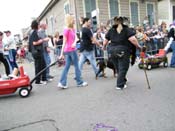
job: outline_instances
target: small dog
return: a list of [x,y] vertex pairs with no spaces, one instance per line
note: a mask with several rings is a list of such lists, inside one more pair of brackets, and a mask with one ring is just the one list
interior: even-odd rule
[[64,66],[65,64],[65,60],[61,59],[63,60],[58,60],[58,61],[57,64],[58,62],[58,67]]
[[111,59],[110,58],[106,60],[102,59],[97,62],[97,66],[99,66],[99,70],[96,75],[96,80],[98,76],[102,71],[102,75],[105,79],[106,78],[105,71],[106,66],[107,67],[113,70],[113,74],[115,78],[116,77],[116,73],[117,73],[114,65]]

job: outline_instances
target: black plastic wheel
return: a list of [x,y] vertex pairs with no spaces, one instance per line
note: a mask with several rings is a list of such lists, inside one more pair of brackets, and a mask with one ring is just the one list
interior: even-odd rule
[[138,65],[139,69],[142,69],[143,67],[143,65],[139,64]]
[[19,95],[23,98],[28,97],[30,93],[30,90],[27,88],[21,88],[19,91]]
[[152,68],[151,64],[148,64],[147,67],[148,70],[151,70]]
[[166,62],[164,62],[163,65],[164,67],[168,67],[168,63]]

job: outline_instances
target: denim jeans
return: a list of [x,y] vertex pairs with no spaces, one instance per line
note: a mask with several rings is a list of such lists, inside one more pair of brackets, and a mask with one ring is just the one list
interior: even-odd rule
[[83,83],[82,77],[81,76],[81,72],[78,65],[78,56],[77,51],[73,51],[69,52],[66,52],[65,55],[65,62],[66,60],[65,66],[62,72],[61,77],[59,82],[63,85],[66,86],[67,84],[67,77],[69,69],[72,63],[73,63],[75,70],[75,79],[77,83],[77,85],[79,85]]
[[[140,50],[138,49],[136,49],[136,56],[139,57],[140,57]],[[144,45],[145,44],[141,41],[140,40],[139,44],[142,48]]]
[[61,50],[62,49],[57,47],[56,50],[56,55],[59,56],[60,56]]
[[93,49],[92,51],[88,51],[84,50],[85,51],[81,52],[79,60],[79,67],[82,72],[84,61],[85,63],[86,59],[88,59],[90,63],[91,64],[95,74],[98,72],[96,61]]
[[170,47],[171,47],[172,51],[171,61],[170,65],[171,67],[175,67],[175,41],[173,41]]
[[26,54],[26,58],[28,61],[29,62],[33,62],[34,61],[32,56],[31,52],[27,51]]
[[14,68],[18,68],[18,66],[16,62],[16,57],[17,51],[15,49],[11,49],[10,51],[9,49],[9,54],[11,54],[10,63],[12,67],[12,71]]
[[[46,65],[46,67],[50,65],[51,61],[50,56],[47,52],[44,52],[44,58]],[[46,78],[48,79],[50,75],[50,69],[49,67],[46,71]]]

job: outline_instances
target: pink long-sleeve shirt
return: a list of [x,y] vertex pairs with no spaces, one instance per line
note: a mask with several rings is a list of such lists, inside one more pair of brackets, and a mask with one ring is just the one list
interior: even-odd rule
[[64,52],[69,52],[77,50],[75,49],[77,48],[73,48],[71,47],[75,40],[75,36],[76,34],[74,29],[65,28],[64,30],[64,34],[63,34],[65,38],[66,36],[67,41],[66,39],[65,49],[64,47]]

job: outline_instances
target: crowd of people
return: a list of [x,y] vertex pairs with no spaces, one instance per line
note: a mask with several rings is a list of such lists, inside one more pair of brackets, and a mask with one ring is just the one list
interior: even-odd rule
[[[117,72],[116,89],[122,89],[127,87],[126,83],[127,81],[126,76],[129,68],[131,55],[134,55],[138,60],[140,56],[140,52],[143,47],[146,47],[148,55],[153,55],[157,53],[159,49],[164,49],[167,53],[171,49],[173,53],[170,65],[171,67],[175,67],[175,50],[174,46],[175,36],[175,22],[168,27],[165,22],[162,22],[160,26],[156,25],[151,26],[147,25],[132,27],[129,26],[129,20],[125,17],[114,17],[113,25],[106,25],[102,24],[98,27],[96,31],[92,31],[91,18],[81,18],[80,25],[81,25],[81,29],[78,34],[75,28],[75,23],[74,16],[69,14],[65,16],[65,28],[61,36],[59,32],[55,32],[54,36],[46,35],[47,25],[45,22],[39,22],[35,20],[31,23],[31,28],[32,30],[26,40],[27,44],[25,43],[22,47],[17,49],[21,51],[18,53],[15,42],[12,36],[10,31],[0,32],[0,60],[5,66],[6,74],[8,75],[12,73],[14,69],[18,68],[16,60],[16,55],[21,53],[23,50],[23,57],[30,57],[29,61],[34,61],[35,75],[36,75],[42,70],[58,59],[64,60],[65,62],[63,71],[59,81],[58,82],[58,87],[63,88],[68,88],[67,79],[68,72],[71,65],[74,65],[75,69],[75,79],[78,87],[86,86],[89,84],[83,80],[82,75],[83,69],[83,65],[86,61],[91,65],[95,75],[96,75],[99,70],[97,66],[97,61],[106,59],[111,58]],[[36,78],[35,83],[40,85],[47,84],[48,81],[52,81],[54,77],[50,73],[50,67],[46,70],[40,75]],[[6,39],[3,40],[3,36],[4,32],[6,35]],[[105,52],[107,51],[107,57],[105,53]],[[134,64],[133,60],[131,64]],[[101,73],[100,75],[96,77],[100,77]]]

